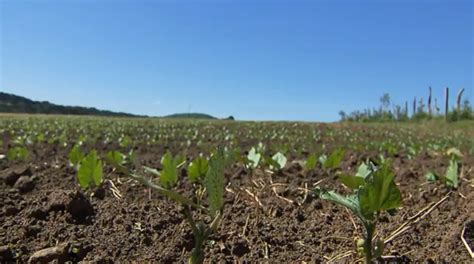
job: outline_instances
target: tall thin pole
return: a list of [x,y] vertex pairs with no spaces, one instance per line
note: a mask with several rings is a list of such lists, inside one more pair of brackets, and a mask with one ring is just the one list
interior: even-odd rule
[[448,119],[449,107],[449,89],[450,88],[446,87],[445,94],[445,117],[446,121]]
[[464,88],[463,88],[458,92],[457,99],[457,103],[456,107],[459,112],[461,109],[461,98],[464,91]]
[[416,114],[416,103],[417,105],[416,96],[413,101],[413,107],[412,116],[415,116]]
[[432,100],[432,89],[430,85],[429,90],[429,95],[427,104],[427,108],[429,116],[433,115],[432,114],[431,102]]

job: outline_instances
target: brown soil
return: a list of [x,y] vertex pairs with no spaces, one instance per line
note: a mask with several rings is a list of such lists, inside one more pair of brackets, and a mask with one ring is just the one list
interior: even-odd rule
[[[93,196],[79,190],[75,181],[75,172],[67,164],[66,151],[61,151],[51,146],[45,146],[28,165],[8,163],[0,159],[0,262],[12,262],[17,258],[22,262],[43,262],[55,259],[61,261],[90,261],[101,262],[130,260],[141,261],[154,261],[162,263],[185,262],[193,246],[193,236],[188,225],[176,204],[108,170],[103,188],[95,191]],[[357,219],[342,207],[318,199],[306,191],[316,184],[347,193],[335,178],[320,168],[305,173],[299,164],[293,161],[283,170],[272,175],[258,170],[252,176],[237,165],[227,170],[228,183],[223,221],[218,233],[212,236],[206,248],[206,261],[235,262],[299,263],[303,262],[320,263],[342,254],[354,251],[354,238],[361,236],[362,229]],[[463,159],[463,179],[458,190],[451,192],[440,183],[427,183],[423,175],[429,170],[443,172],[448,164],[445,159],[423,153],[413,160],[400,157],[393,157],[396,181],[400,186],[405,205],[394,215],[382,214],[378,228],[378,237],[386,238],[393,231],[424,208],[450,194],[447,199],[405,233],[386,245],[385,254],[399,256],[398,261],[462,263],[468,263],[472,261],[460,238],[464,224],[474,219],[474,208],[472,186],[474,159],[468,156]],[[344,171],[353,170],[357,163],[367,158],[370,154],[347,153],[342,167]],[[160,149],[142,156],[141,164],[159,167],[159,160],[164,150]],[[354,253],[335,260],[340,263],[353,263],[360,258]],[[183,179],[178,189],[182,193],[189,193],[192,186]],[[121,199],[115,197],[111,190],[111,184],[108,180],[113,182],[122,195]],[[472,244],[474,231],[470,225],[466,233]]]

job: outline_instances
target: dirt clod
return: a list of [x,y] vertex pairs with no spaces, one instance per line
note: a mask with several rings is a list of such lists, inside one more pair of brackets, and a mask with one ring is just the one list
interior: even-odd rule
[[94,209],[89,200],[80,192],[76,192],[70,196],[71,198],[70,202],[67,205],[66,209],[71,215],[74,219],[75,220],[82,223],[89,222],[90,218],[89,217],[94,215]]
[[244,240],[240,240],[236,242],[232,248],[232,254],[236,256],[241,257],[246,254],[250,252],[250,250],[248,246],[248,243]]
[[67,243],[63,243],[56,246],[47,248],[37,251],[29,258],[28,263],[43,263],[50,262],[56,260],[61,263],[66,261],[67,259],[69,244]]
[[5,246],[0,246],[0,262],[3,263],[14,261],[14,255],[12,249],[7,245],[3,245]]
[[14,185],[14,187],[18,189],[20,192],[21,193],[26,193],[32,191],[35,186],[35,184],[33,180],[28,176],[20,176]]

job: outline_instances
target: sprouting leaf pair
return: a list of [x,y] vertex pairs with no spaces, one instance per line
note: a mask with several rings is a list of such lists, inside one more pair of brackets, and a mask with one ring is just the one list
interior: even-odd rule
[[95,150],[93,150],[86,156],[77,164],[78,169],[77,174],[78,181],[82,189],[86,189],[92,186],[98,186],[102,183],[103,177],[103,172],[102,161],[99,159]]
[[91,151],[87,156],[84,154],[80,148],[80,144],[75,144],[68,155],[70,165],[74,167],[77,172],[77,177],[79,184],[82,189],[86,189],[92,186],[98,186],[102,183],[103,177],[103,169],[102,162],[98,156],[95,150]]
[[433,182],[437,180],[440,180],[448,187],[457,189],[459,185],[459,175],[458,173],[459,169],[458,162],[457,158],[453,157],[449,160],[449,165],[446,171],[445,175],[438,175],[433,172],[428,172],[425,176],[425,177],[428,181]]
[[364,254],[367,263],[371,263],[373,258],[381,255],[383,250],[383,241],[377,240],[373,243],[373,236],[375,232],[376,218],[379,212],[388,211],[398,208],[401,204],[401,194],[397,186],[394,181],[394,174],[390,169],[388,163],[384,162],[378,168],[371,164],[370,165],[364,164],[360,165],[355,176],[341,175],[340,180],[348,187],[352,190],[352,195],[344,196],[332,191],[328,191],[320,188],[315,188],[315,193],[322,199],[332,201],[349,209],[360,219],[363,224],[366,231],[362,240]]
[[[348,196],[351,205],[357,205],[350,208],[353,212],[368,220],[373,220],[376,213],[397,208],[401,205],[401,194],[394,181],[394,174],[390,169],[387,163],[382,164],[378,169],[373,164],[371,169],[367,164],[363,163],[359,167],[355,176],[345,175],[340,175],[339,177],[342,183],[353,191],[353,195]],[[326,193],[325,197],[328,197]]]
[[245,164],[248,169],[254,169],[258,167],[262,162],[266,162],[271,170],[275,170],[273,169],[279,170],[285,167],[287,160],[286,156],[282,153],[280,152],[275,153],[270,159],[267,159],[263,160],[262,153],[263,152],[260,152],[263,148],[260,144],[258,148],[252,147],[245,159]]
[[160,171],[148,167],[144,167],[145,171],[153,174],[159,177],[160,183],[162,187],[169,189],[173,188],[177,184],[178,180],[178,170],[185,162],[183,156],[179,155],[175,157],[168,151],[161,159],[162,170]]
[[[211,157],[209,161],[203,157],[198,157],[189,164],[188,169],[188,179],[192,182],[201,182],[207,191],[209,201],[209,209],[213,217],[220,211],[223,205],[224,185],[224,171],[226,163],[226,156],[223,148],[218,148],[217,152],[213,155]],[[161,186],[169,190],[175,186],[176,186],[178,179],[178,169],[185,164],[185,159],[180,155],[173,157],[171,153],[167,152],[161,159],[162,171],[147,167],[144,167],[145,171],[153,174],[159,177],[160,183]]]
[[322,165],[323,169],[334,169],[338,168],[345,154],[345,150],[341,148],[334,150],[329,156],[323,155],[319,157],[319,160]]

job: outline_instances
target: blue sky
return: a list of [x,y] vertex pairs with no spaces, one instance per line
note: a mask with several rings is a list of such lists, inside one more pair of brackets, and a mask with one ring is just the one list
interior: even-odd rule
[[32,98],[61,104],[89,106],[105,109],[151,115],[162,115],[180,112],[204,112],[220,117],[231,115],[243,120],[284,120],[329,121],[338,120],[338,110],[350,111],[379,105],[379,97],[385,92],[390,94],[394,102],[402,104],[416,96],[426,98],[428,86],[433,86],[435,97],[442,98],[444,87],[448,86],[455,90],[464,87],[466,96],[473,102],[473,1],[410,1],[406,0],[340,1],[150,1],[8,0],[0,0],[0,90]]

